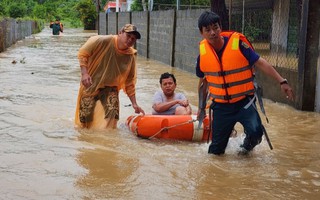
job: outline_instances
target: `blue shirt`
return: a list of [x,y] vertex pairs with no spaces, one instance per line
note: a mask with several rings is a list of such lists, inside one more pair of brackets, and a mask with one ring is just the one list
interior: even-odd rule
[[[260,57],[253,49],[245,47],[249,45],[245,44],[243,44],[244,42],[240,40],[239,43],[240,50],[244,56],[248,61],[251,66],[257,61]],[[204,73],[201,71],[200,66],[200,54],[197,58],[196,67],[196,73],[197,77],[202,78],[204,77]],[[224,50],[229,39],[228,37],[223,37],[224,39],[224,45],[222,49],[218,52],[216,52],[220,60],[221,58],[222,54]]]

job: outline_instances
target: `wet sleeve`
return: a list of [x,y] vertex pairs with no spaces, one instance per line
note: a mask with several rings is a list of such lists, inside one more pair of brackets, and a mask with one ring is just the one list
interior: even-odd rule
[[127,95],[128,96],[130,96],[128,97],[135,95],[135,86],[132,82],[132,84],[126,85],[124,93],[125,92]]
[[136,54],[135,56],[134,54],[133,59],[130,70],[128,74],[128,77],[126,79],[124,91],[127,95],[127,96],[131,97],[129,96],[135,95],[135,91],[136,77]]
[[177,99],[180,100],[186,100],[186,96],[182,93],[177,93]]
[[79,49],[78,56],[79,62],[81,67],[88,67],[88,60],[91,55],[97,44],[97,39],[100,37],[96,36],[92,36],[94,37],[90,37],[83,46]]
[[153,104],[160,103],[164,102],[163,101],[161,94],[161,93],[162,92],[159,91],[155,92],[155,93],[153,97]]
[[249,62],[251,66],[252,65],[260,58],[259,54],[258,54],[251,48],[250,48],[248,44],[242,41],[240,41],[240,49],[242,53],[246,58]]
[[201,71],[200,66],[200,55],[198,55],[196,62],[196,67],[195,65],[196,73],[197,77],[202,78],[204,77],[204,73]]

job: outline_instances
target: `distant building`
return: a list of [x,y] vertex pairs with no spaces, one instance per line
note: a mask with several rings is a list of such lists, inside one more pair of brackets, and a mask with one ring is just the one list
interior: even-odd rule
[[[119,12],[123,12],[130,11],[131,4],[133,3],[133,0],[119,0],[119,6],[118,4],[119,10]],[[116,1],[109,1],[105,4],[104,9],[105,13],[116,12]]]

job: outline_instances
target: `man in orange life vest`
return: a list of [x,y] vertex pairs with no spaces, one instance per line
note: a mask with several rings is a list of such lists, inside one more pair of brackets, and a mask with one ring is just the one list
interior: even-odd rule
[[212,140],[207,153],[219,155],[224,154],[231,134],[235,124],[238,122],[242,124],[246,136],[244,140],[239,153],[246,154],[252,150],[255,146],[261,142],[263,131],[263,126],[255,105],[255,94],[253,66],[267,75],[273,77],[279,84],[281,89],[286,95],[288,99],[293,100],[294,96],[293,92],[287,81],[275,70],[271,64],[261,57],[254,51],[246,37],[240,33],[234,32],[222,32],[221,27],[220,18],[216,13],[209,11],[204,11],[198,19],[198,27],[203,38],[199,46],[199,55],[196,66],[196,75],[200,78],[199,83],[199,103],[198,118],[200,118],[200,114],[204,107],[201,107],[201,99],[206,99],[206,93],[202,91],[201,84],[205,85],[205,89],[208,89],[209,96],[212,101],[210,108],[213,110],[212,135]]

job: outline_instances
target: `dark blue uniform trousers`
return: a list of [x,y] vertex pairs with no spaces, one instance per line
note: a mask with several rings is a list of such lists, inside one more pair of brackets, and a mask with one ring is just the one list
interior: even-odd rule
[[255,102],[253,102],[246,110],[245,107],[251,100],[248,96],[246,98],[235,103],[219,103],[213,102],[210,109],[213,109],[212,136],[212,142],[209,147],[208,153],[215,154],[224,154],[231,134],[234,127],[237,122],[241,123],[244,129],[246,136],[241,146],[248,151],[251,151],[256,145],[260,143],[262,138],[263,132],[261,120],[256,108]]

